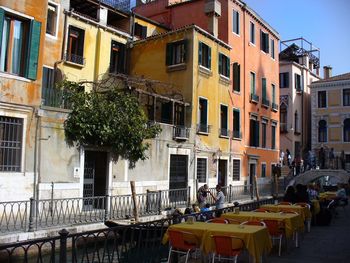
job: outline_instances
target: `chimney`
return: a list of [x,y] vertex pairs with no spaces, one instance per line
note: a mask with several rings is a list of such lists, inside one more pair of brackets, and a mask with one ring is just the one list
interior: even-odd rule
[[324,79],[328,79],[328,78],[332,77],[332,67],[330,66],[325,66],[323,67],[324,71]]
[[218,36],[218,17],[222,16],[221,15],[221,3],[217,0],[207,0],[205,4],[205,10],[204,10],[206,14],[209,18],[208,31],[216,37]]

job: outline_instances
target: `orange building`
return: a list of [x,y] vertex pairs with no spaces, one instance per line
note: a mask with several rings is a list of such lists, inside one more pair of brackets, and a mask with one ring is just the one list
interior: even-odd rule
[[279,160],[279,123],[278,100],[279,96],[278,79],[279,68],[278,53],[279,34],[254,11],[243,2],[235,0],[230,1],[216,0],[207,1],[201,0],[184,1],[166,0],[155,0],[145,4],[139,1],[134,12],[159,22],[173,29],[191,24],[195,24],[232,46],[230,57],[232,68],[230,75],[233,83],[229,93],[231,106],[235,109],[230,113],[232,135],[230,139],[231,148],[230,169],[230,175],[234,174],[234,169],[240,169],[240,181],[251,183],[256,175],[259,181],[263,181],[265,177],[271,175],[272,168]]

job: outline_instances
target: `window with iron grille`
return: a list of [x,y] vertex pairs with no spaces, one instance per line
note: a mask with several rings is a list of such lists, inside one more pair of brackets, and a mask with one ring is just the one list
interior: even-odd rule
[[240,160],[238,159],[233,159],[233,167],[232,180],[237,181],[241,180],[240,179]]
[[22,143],[23,125],[23,119],[3,116],[0,116],[0,172],[20,172],[21,170]]
[[198,183],[206,183],[207,173],[207,158],[197,158],[197,177]]

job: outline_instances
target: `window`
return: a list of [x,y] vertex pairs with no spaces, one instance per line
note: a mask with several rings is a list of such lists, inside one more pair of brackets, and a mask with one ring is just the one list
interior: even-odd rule
[[298,91],[302,91],[303,89],[303,87],[302,76],[296,73],[294,74],[295,78],[295,89]]
[[198,183],[206,183],[207,175],[207,158],[197,158],[197,177]]
[[84,54],[84,37],[85,33],[84,30],[77,28],[73,26],[69,26],[68,41],[66,60],[70,62],[82,65],[84,65],[84,60],[85,60],[83,56]]
[[300,132],[299,129],[299,120],[298,113],[299,112],[295,111],[295,117],[294,115],[295,119],[294,117],[295,124],[294,127],[295,131],[293,132],[298,133]]
[[114,74],[121,73],[125,73],[125,62],[126,50],[125,45],[118,42],[112,40],[111,45],[110,65],[110,73],[116,73]]
[[288,88],[289,86],[289,73],[287,72],[283,72],[285,73],[280,73],[280,88]]
[[318,138],[319,140],[317,141],[322,142],[327,142],[327,122],[324,120],[320,120],[318,124],[318,132],[319,138]]
[[37,66],[39,51],[40,41],[41,23],[37,21],[25,19],[18,16],[14,16],[0,8],[0,71],[35,80],[37,76]]
[[264,120],[262,123],[262,146],[260,147],[265,148],[266,148],[266,138],[267,134],[266,133],[267,124]]
[[199,42],[199,57],[198,64],[206,68],[211,69],[211,48],[207,45],[201,42]]
[[267,91],[266,82],[266,78],[262,78],[262,104],[266,106],[269,106],[270,104],[269,100],[267,98]]
[[344,128],[343,135],[344,133],[343,138],[344,136],[343,141],[346,142],[350,142],[350,118],[348,118],[344,120],[344,126],[343,130]]
[[251,72],[250,73],[250,78],[251,82],[250,85],[251,83],[250,87],[251,86],[250,90],[251,94],[256,94],[256,83],[255,79],[256,77],[255,73]]
[[233,112],[233,138],[241,138],[240,129],[240,111],[238,109],[234,109]]
[[261,29],[260,33],[261,37],[260,40],[261,50],[265,52],[265,53],[269,53],[269,34],[264,32]]
[[277,164],[273,164],[272,162],[271,167],[271,176],[274,176],[275,173],[274,173],[276,165]]
[[239,65],[236,61],[234,64],[233,62],[233,91],[240,92],[240,63]]
[[238,159],[233,159],[233,163],[232,164],[233,168],[232,179],[234,181],[239,181],[240,179],[240,160]]
[[137,23],[135,23],[134,34],[136,36],[140,38],[146,38],[147,36],[147,26],[143,26]]
[[223,54],[219,53],[219,74],[224,76],[228,78],[230,77],[230,59],[226,56]]
[[287,125],[287,111],[288,109],[285,103],[282,103],[280,109],[280,131],[281,133],[285,133],[288,132]]
[[58,5],[54,3],[48,2],[47,20],[46,29],[46,33],[53,36],[57,36],[58,15]]
[[255,24],[252,22],[250,22],[250,42],[253,44],[255,44]]
[[350,89],[343,89],[343,106],[350,106]]
[[262,163],[261,166],[261,176],[262,178],[266,177],[266,163]]
[[240,33],[240,23],[239,12],[234,10],[233,11],[233,24],[232,22],[233,32],[236,33],[238,36]]
[[259,121],[258,121],[255,119],[250,119],[250,146],[259,147],[259,135],[260,137],[259,130]]
[[325,91],[318,91],[318,108],[326,108],[327,106],[327,92]]
[[228,125],[228,107],[225,105],[220,105],[220,136],[223,136],[227,137],[229,136]]
[[271,130],[271,149],[275,149],[276,147],[276,123],[272,123]]
[[198,130],[199,132],[208,133],[209,131],[207,116],[208,114],[208,103],[206,99],[202,98],[200,98],[199,101],[199,125]]
[[276,104],[276,92],[275,85],[273,84],[271,84],[272,98],[272,103],[275,104]]
[[168,43],[166,49],[166,64],[167,66],[180,64],[186,62],[186,40],[183,40],[175,42],[171,43]]
[[0,116],[0,172],[21,172],[22,151],[23,119],[19,118],[15,118],[3,116]]
[[274,60],[275,58],[275,43],[273,39],[271,39],[271,56]]

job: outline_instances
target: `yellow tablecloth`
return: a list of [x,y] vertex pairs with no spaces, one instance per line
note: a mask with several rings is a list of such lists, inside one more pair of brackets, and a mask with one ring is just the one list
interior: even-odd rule
[[[254,257],[256,261],[260,261],[260,256],[264,254],[265,251],[267,253],[271,250],[272,246],[271,240],[268,231],[266,227],[256,226],[245,226],[241,229],[239,225],[231,224],[205,223],[203,222],[196,222],[193,224],[184,223],[172,225],[168,228],[178,230],[189,232],[195,235],[200,241],[201,248],[204,253],[212,252],[215,251],[215,244],[211,236],[214,235],[230,235],[235,236],[240,238],[244,241],[246,248],[250,254],[250,255]],[[168,240],[168,236],[167,231],[163,238],[163,243],[166,243]]]
[[319,199],[322,200],[331,200],[335,198],[336,196],[336,192],[324,192],[319,194]]
[[314,199],[315,200],[311,200],[313,206],[313,210],[312,214],[315,215],[317,215],[320,211],[320,205],[319,201]]
[[263,205],[260,207],[265,208],[273,212],[279,212],[283,210],[288,210],[296,212],[301,216],[303,221],[309,220],[312,217],[310,209],[308,207],[304,207],[297,205]]
[[238,221],[258,220],[262,220],[266,219],[277,220],[285,223],[285,233],[287,238],[291,238],[293,236],[293,232],[296,231],[303,231],[304,229],[304,222],[301,217],[300,215],[284,213],[272,213],[258,212],[254,212],[240,211],[238,215],[233,212],[226,213],[221,216],[221,217],[231,219],[240,220]]

